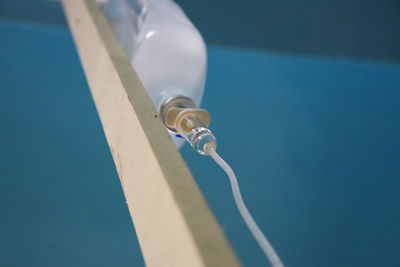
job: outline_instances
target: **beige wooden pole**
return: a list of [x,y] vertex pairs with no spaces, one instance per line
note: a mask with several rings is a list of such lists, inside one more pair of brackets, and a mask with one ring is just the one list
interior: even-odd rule
[[182,266],[186,267],[203,266],[238,266],[239,264],[219,226],[204,199],[192,176],[164,127],[150,99],[116,39],[109,24],[96,3],[91,0],[62,0],[63,7],[78,50],[81,61],[116,167],[147,266]]

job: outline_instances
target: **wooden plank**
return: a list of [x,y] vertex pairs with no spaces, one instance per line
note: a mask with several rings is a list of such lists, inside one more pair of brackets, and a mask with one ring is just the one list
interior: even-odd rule
[[109,24],[96,3],[91,0],[63,0],[64,10],[77,47],[81,61],[111,151],[145,260],[147,266],[238,266],[239,264],[219,226],[204,199],[192,176],[164,127],[151,101],[114,35]]

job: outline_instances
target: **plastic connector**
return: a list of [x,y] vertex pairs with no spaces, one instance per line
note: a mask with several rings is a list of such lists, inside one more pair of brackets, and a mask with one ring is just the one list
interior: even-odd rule
[[180,135],[186,139],[197,152],[203,155],[208,155],[208,149],[205,148],[210,145],[215,150],[217,146],[217,142],[215,137],[212,133],[207,127],[209,126],[210,118],[209,112],[203,109],[191,108],[171,108],[166,115],[166,124],[168,128],[174,128]]

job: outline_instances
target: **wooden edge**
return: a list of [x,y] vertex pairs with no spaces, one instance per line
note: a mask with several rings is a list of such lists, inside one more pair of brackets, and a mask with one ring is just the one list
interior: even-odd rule
[[105,17],[95,2],[91,0],[62,0],[63,7],[78,50],[81,61],[118,173],[143,254],[147,266],[238,266],[239,264],[222,231],[209,208],[191,174],[172,141],[146,92],[114,35]]

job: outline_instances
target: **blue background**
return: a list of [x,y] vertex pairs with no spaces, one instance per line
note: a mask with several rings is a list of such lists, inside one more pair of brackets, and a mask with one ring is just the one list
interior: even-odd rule
[[[253,0],[249,1],[237,0],[176,0],[200,31],[208,44],[260,49],[277,52],[336,57],[379,60],[400,62],[400,4],[399,0],[296,0]],[[32,22],[66,26],[66,22],[58,0],[0,0],[0,18],[16,19]]]
[[[274,53],[266,50],[252,50],[242,46],[234,48],[213,45],[208,46],[209,64],[207,85],[203,104],[212,114],[212,128],[219,141],[219,152],[236,171],[246,203],[257,221],[288,266],[400,266],[400,65],[388,62]],[[112,159],[69,30],[63,26],[1,20],[0,28],[0,157],[0,266],[140,266],[144,264]],[[242,221],[234,205],[228,181],[224,173],[208,158],[197,155],[186,145],[181,151],[207,200],[244,266],[267,266],[266,260]]]

